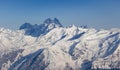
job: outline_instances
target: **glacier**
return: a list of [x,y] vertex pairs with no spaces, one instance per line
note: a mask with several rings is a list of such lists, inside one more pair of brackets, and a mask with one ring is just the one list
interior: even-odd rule
[[120,30],[119,28],[115,28],[107,30],[101,29],[98,30],[93,28],[79,27],[73,25],[69,27],[63,27],[63,26],[59,21],[57,18],[53,19],[53,20],[49,18],[45,20],[43,24],[37,25],[31,25],[30,23],[26,23],[22,25],[21,25],[19,30],[13,30],[2,28],[0,28],[0,69],[3,70],[93,70],[91,69],[100,70],[106,69],[115,70],[120,70]]

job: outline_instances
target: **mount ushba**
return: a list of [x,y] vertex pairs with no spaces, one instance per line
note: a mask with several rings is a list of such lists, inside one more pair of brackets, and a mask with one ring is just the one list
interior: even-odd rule
[[58,20],[58,19],[51,20],[49,17],[48,19],[46,19],[44,23],[39,25],[35,24],[36,25],[32,25],[28,23],[23,24],[20,28],[20,30],[12,30],[1,28],[0,31],[0,69],[3,70],[81,70],[100,69],[120,69],[120,29],[114,28],[115,29],[106,30],[100,29],[102,30],[97,30],[93,28],[86,28],[73,26],[67,27],[63,27]]

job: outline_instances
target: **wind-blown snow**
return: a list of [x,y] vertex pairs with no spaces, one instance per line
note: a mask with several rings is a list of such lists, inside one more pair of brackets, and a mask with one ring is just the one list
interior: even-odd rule
[[[68,27],[61,27],[61,26],[53,28],[46,33],[47,34],[36,36],[38,37],[34,37],[30,35],[24,35],[24,30],[20,30],[14,31],[7,29],[1,28],[0,31],[0,66],[1,70],[80,70],[99,69],[120,69],[120,29],[102,30],[98,30],[91,28],[85,28],[77,27],[73,25],[74,26]],[[53,26],[52,23],[50,23],[50,28]],[[51,21],[45,21],[47,22],[53,22]]]

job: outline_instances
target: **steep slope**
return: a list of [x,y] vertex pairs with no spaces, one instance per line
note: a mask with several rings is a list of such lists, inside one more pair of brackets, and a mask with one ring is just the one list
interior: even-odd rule
[[25,30],[25,35],[30,35],[34,37],[37,37],[43,34],[45,34],[51,30],[57,27],[63,27],[57,18],[53,18],[55,19],[53,20],[49,18],[45,20],[43,24],[37,25],[38,24],[32,25],[29,23],[25,23],[22,25],[21,25],[19,29],[21,30]]
[[[8,29],[1,28],[0,31],[0,69],[3,70],[80,70],[99,69],[120,69],[120,29],[102,30],[98,30],[91,28],[83,28],[74,26],[74,25],[70,27],[61,27],[63,26],[59,23],[54,24],[56,25],[52,25],[53,21],[54,23],[55,21],[48,19],[44,23],[44,25],[48,25],[47,26],[48,31],[45,30],[45,34],[43,33],[41,33],[37,36],[33,34],[35,33],[26,34],[27,31],[26,30],[34,26],[35,25],[27,24],[26,24],[22,26],[21,27],[22,30],[13,31]],[[50,24],[50,28],[49,26]]]

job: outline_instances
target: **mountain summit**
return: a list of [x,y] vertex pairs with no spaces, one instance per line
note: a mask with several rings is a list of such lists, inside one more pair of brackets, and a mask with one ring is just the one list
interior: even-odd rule
[[63,26],[56,17],[55,19],[54,17],[53,21],[51,18],[46,19],[43,23],[44,24],[36,25],[38,24],[33,25],[29,23],[25,23],[22,25],[21,25],[19,29],[21,30],[25,30],[25,35],[30,35],[34,37],[37,37],[43,34],[45,34],[51,30],[58,27],[63,27]]
[[61,27],[62,27],[62,26],[58,19],[56,18],[53,19],[53,20],[50,18],[49,18],[45,20],[44,23],[45,24],[49,24],[53,23],[58,26]]
[[[108,30],[100,29],[102,30],[97,30],[93,28],[79,27],[74,26],[74,25],[70,27],[63,27],[60,23],[56,18],[52,20],[53,19],[48,18],[42,23],[44,24],[36,25],[38,24],[32,25],[29,23],[24,23],[20,28],[20,30],[15,30],[17,31],[1,28],[0,31],[0,70],[120,70],[120,29],[112,29]],[[25,34],[24,32],[25,30]]]

